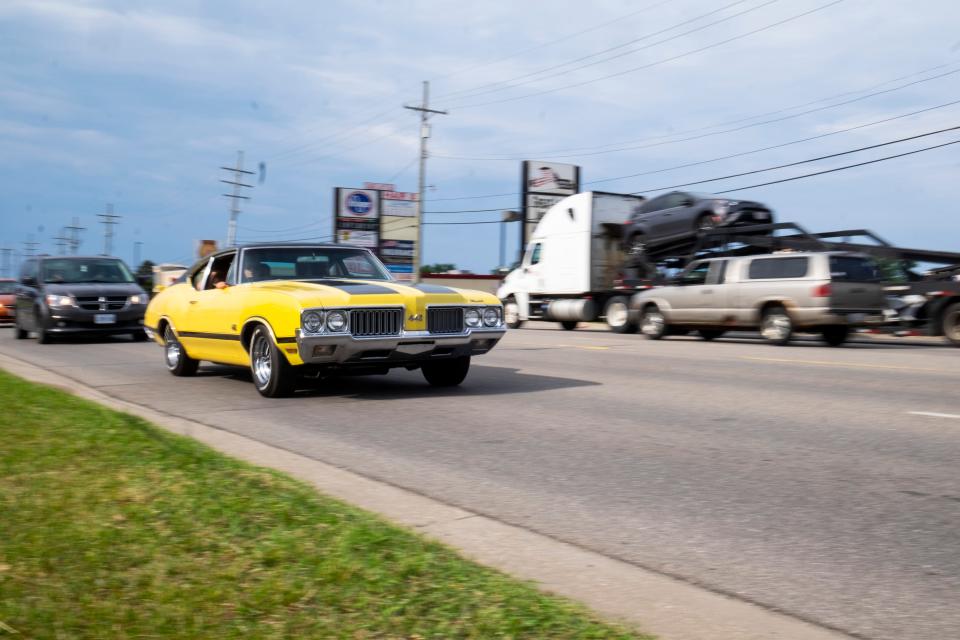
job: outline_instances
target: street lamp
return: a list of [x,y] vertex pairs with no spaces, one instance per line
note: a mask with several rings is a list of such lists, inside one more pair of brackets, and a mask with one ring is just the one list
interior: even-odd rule
[[505,237],[506,223],[519,221],[522,219],[521,212],[509,210],[502,212],[502,217],[500,227],[499,269],[505,268]]

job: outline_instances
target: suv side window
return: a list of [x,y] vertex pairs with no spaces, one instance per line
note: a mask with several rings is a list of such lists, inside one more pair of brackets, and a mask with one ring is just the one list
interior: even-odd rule
[[752,260],[749,266],[748,275],[749,279],[777,279],[804,278],[808,273],[809,257],[784,257],[782,258],[765,258]]
[[648,213],[661,210],[667,207],[667,201],[668,195],[664,195],[653,199],[641,205],[638,212],[644,213]]
[[689,197],[686,194],[678,192],[676,193],[672,193],[665,196],[665,205],[661,208],[673,208],[683,206]]
[[711,261],[705,261],[692,264],[680,277],[680,284],[684,286],[701,285],[706,283],[708,274],[711,268]]

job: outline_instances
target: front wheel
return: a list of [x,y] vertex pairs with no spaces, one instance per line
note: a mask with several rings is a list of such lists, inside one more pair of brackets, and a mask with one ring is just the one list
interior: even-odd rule
[[148,336],[144,330],[141,330],[131,333],[133,341],[138,342],[143,342],[148,340]]
[[15,321],[15,339],[21,340],[29,338],[29,332],[19,326],[19,321]]
[[503,304],[504,321],[507,327],[511,329],[515,329],[519,328],[523,325],[523,321],[520,317],[520,309],[519,305],[514,298],[508,298]]
[[943,330],[946,338],[954,347],[960,347],[960,303],[954,303],[945,310],[943,317]]
[[255,329],[251,340],[249,353],[251,370],[254,384],[260,394],[269,398],[283,397],[291,394],[295,387],[295,373],[292,367],[274,343],[269,333],[262,325]]
[[777,306],[771,307],[764,311],[761,326],[761,334],[767,341],[774,345],[783,346],[789,343],[793,333],[793,325],[792,320],[784,307]]
[[668,333],[669,327],[664,316],[657,306],[653,305],[646,308],[642,311],[640,330],[646,338],[653,340],[660,340]]
[[199,365],[199,361],[189,357],[186,353],[174,332],[172,328],[167,327],[164,334],[164,353],[165,363],[169,371],[174,375],[180,377],[193,376],[196,372]]
[[849,327],[844,325],[839,325],[835,326],[830,326],[822,328],[822,336],[825,342],[830,346],[835,347],[843,345],[848,339],[850,332]]
[[604,313],[607,325],[610,330],[616,333],[634,333],[638,330],[635,320],[631,318],[628,300],[623,296],[615,296],[608,301]]
[[471,356],[462,356],[456,358],[424,363],[421,368],[424,377],[430,385],[438,387],[449,387],[456,386],[462,383],[468,374],[471,360]]

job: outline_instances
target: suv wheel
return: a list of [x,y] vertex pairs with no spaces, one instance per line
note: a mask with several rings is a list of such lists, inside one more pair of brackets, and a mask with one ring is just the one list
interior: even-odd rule
[[249,353],[250,359],[251,372],[255,386],[262,396],[274,398],[290,395],[294,391],[295,383],[295,373],[292,367],[274,343],[269,333],[263,326],[259,326],[254,332],[251,340]]
[[520,308],[514,297],[509,297],[503,304],[504,321],[507,327],[511,329],[516,329],[522,327],[523,321],[520,317]]
[[607,302],[604,313],[607,325],[610,330],[616,333],[635,333],[637,330],[637,325],[631,314],[627,298],[623,296],[615,296]]
[[713,214],[706,213],[698,216],[696,223],[696,231],[702,232],[711,230],[717,227],[717,223],[714,218]]
[[430,385],[440,387],[449,387],[456,386],[462,383],[468,374],[471,360],[471,356],[463,356],[455,358],[424,363],[421,368],[424,377]]
[[644,336],[652,340],[658,340],[664,337],[669,331],[669,327],[664,316],[656,305],[651,305],[643,310],[641,318],[640,329]]
[[830,346],[836,347],[844,344],[848,339],[850,332],[850,327],[843,325],[835,325],[822,328],[822,336],[825,342]]
[[943,317],[943,329],[945,337],[953,346],[960,347],[960,303],[953,303],[945,311]]
[[636,257],[643,255],[646,251],[646,239],[643,233],[638,233],[630,238],[626,246],[626,251],[628,255]]
[[761,333],[764,338],[772,344],[783,346],[789,343],[793,333],[793,325],[792,320],[786,310],[781,306],[774,306],[766,309],[763,314],[761,326]]
[[165,343],[164,346],[164,358],[166,366],[171,373],[176,376],[193,376],[196,372],[199,365],[199,361],[189,357],[173,331],[170,327],[167,327],[164,334]]
[[15,329],[14,327],[15,335],[15,339],[21,340],[29,338],[29,332],[19,326],[19,320],[15,320]]

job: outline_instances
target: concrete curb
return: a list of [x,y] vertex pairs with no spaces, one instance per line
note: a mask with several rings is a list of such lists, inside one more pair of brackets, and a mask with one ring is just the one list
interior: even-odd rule
[[849,640],[850,636],[730,597],[484,516],[285,450],[240,435],[124,401],[43,368],[0,354],[0,367],[27,380],[49,385],[120,411],[136,415],[174,433],[191,437],[228,455],[259,465],[280,470],[312,485],[321,492],[357,506],[455,548],[467,558],[525,580],[535,581],[545,590],[580,602],[602,615],[638,627],[665,640]]

